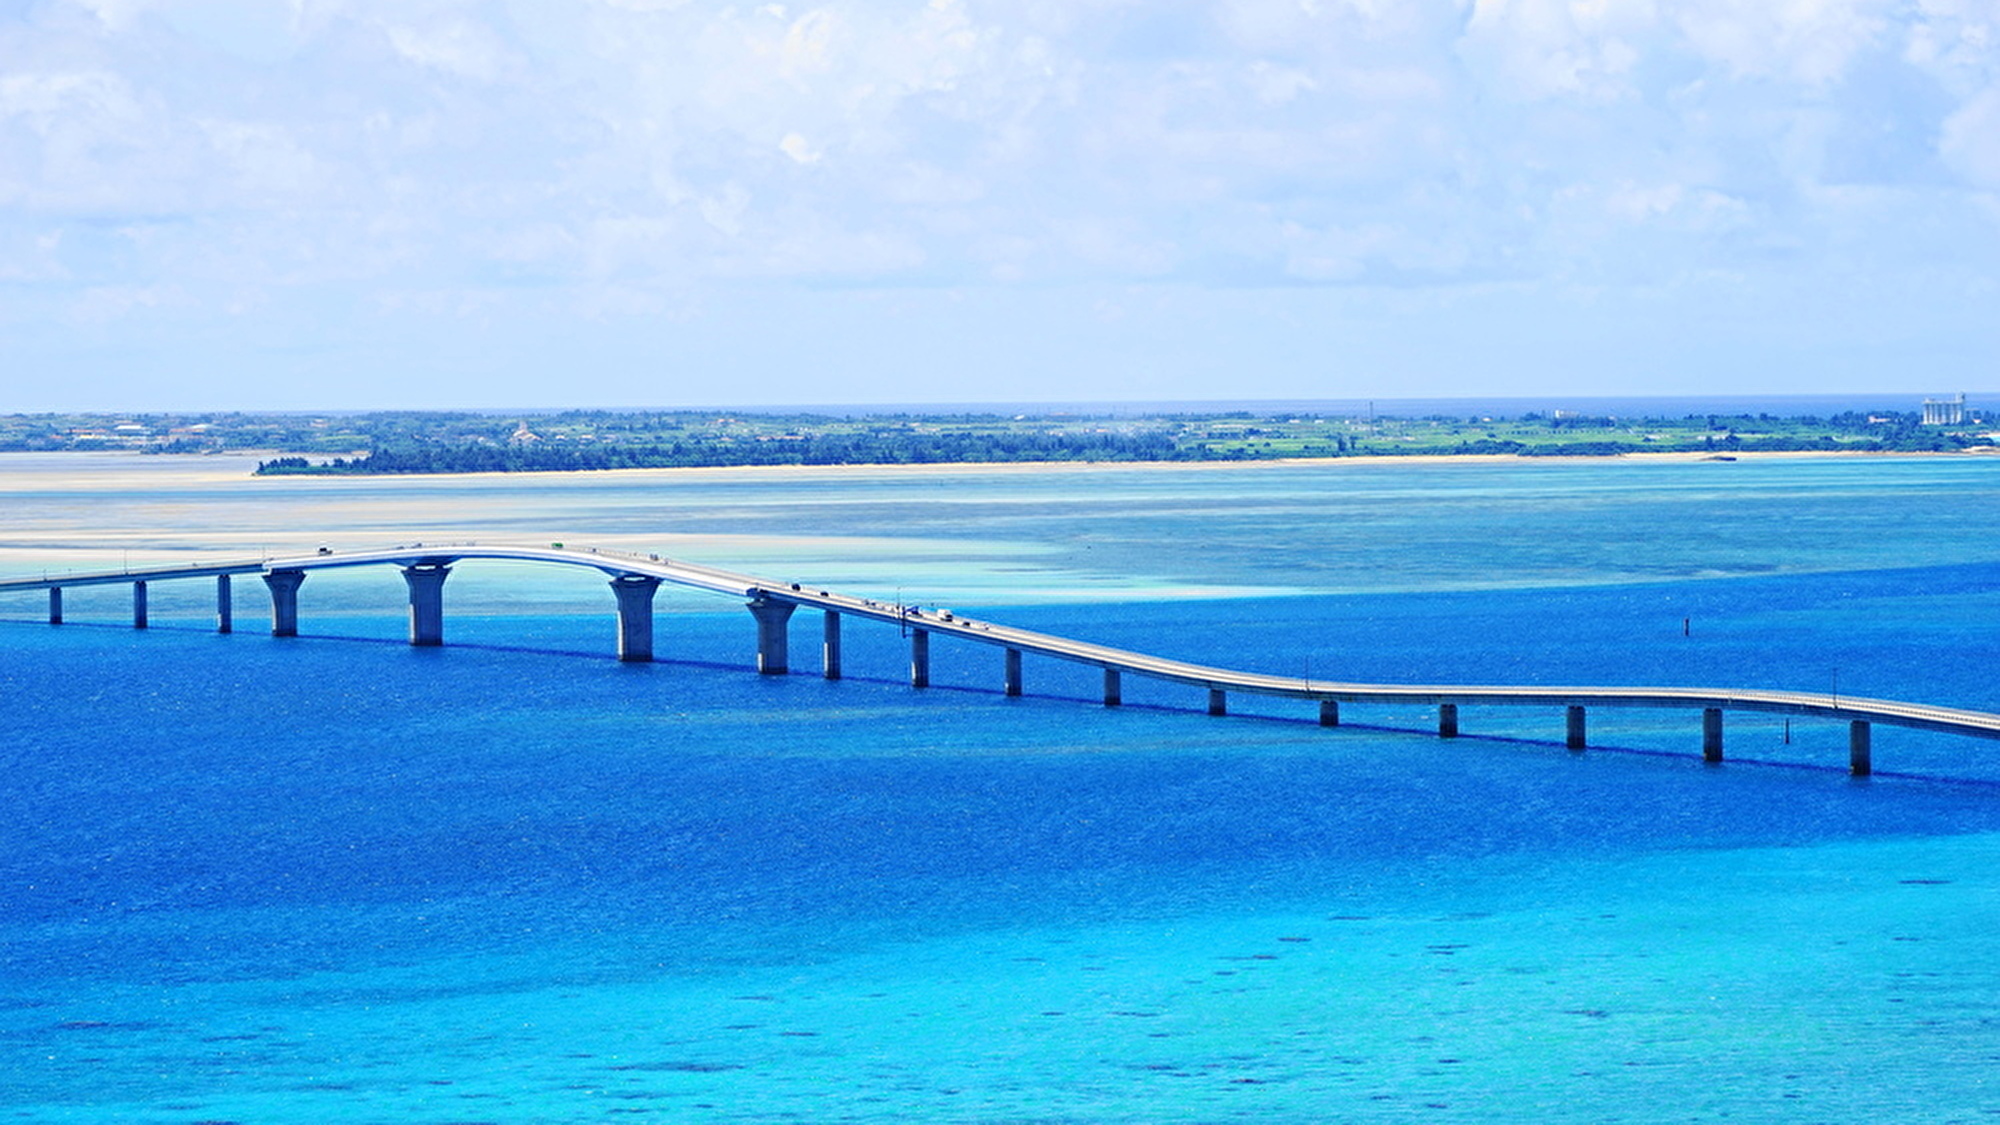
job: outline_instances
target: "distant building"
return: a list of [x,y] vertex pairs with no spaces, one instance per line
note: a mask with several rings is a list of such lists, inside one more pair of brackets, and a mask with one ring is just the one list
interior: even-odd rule
[[1965,422],[1965,396],[1961,393],[1950,399],[1927,399],[1923,401],[1922,420],[1924,425],[1959,425]]

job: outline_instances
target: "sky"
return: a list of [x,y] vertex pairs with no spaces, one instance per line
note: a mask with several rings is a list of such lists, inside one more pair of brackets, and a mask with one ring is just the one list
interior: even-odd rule
[[2000,0],[860,0],[773,4],[665,0],[0,0],[0,411],[602,407],[1895,392],[1917,397],[2000,386]]

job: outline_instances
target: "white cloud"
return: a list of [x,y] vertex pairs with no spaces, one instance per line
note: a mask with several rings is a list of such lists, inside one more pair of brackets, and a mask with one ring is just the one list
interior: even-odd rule
[[384,20],[381,28],[399,55],[422,66],[460,77],[489,82],[499,78],[514,63],[514,54],[493,29],[464,15],[442,15],[434,18],[408,23],[400,18]]
[[71,130],[102,134],[126,132],[143,114],[127,82],[115,72],[97,71],[61,73],[17,73],[0,76],[0,117],[18,118],[45,137],[55,137]]
[[1383,251],[1397,240],[1397,232],[1383,224],[1369,224],[1354,228],[1338,228],[1311,230],[1296,224],[1287,224],[1283,232],[1288,243],[1285,271],[1289,276],[1310,281],[1346,281],[1360,278],[1369,269],[1372,259],[1379,258]]
[[1173,242],[1120,217],[1106,216],[1080,220],[1072,218],[1052,225],[1066,252],[1088,265],[1107,269],[1125,276],[1147,277],[1165,275],[1176,263],[1180,251]]
[[720,192],[699,199],[698,206],[701,214],[711,227],[725,235],[733,237],[743,233],[745,216],[749,208],[751,200],[749,193],[739,184],[731,183],[723,186]]
[[804,136],[797,132],[789,132],[779,142],[779,149],[798,164],[811,164],[821,159],[822,153],[811,145]]
[[1618,255],[1630,249],[1605,242],[1630,237],[1652,240],[1664,234],[1682,243],[1674,258],[1707,257],[1711,247],[1684,240],[1726,234],[1744,227],[1752,217],[1748,203],[1713,190],[1675,182],[1622,182],[1609,184],[1577,184],[1557,193],[1549,216],[1567,227],[1572,237],[1594,245],[1586,253]]
[[252,195],[267,194],[295,195],[315,190],[321,183],[323,171],[313,156],[302,149],[289,134],[274,125],[236,121],[200,121],[199,125],[216,151],[234,172],[242,190]]
[[1904,56],[1914,65],[1931,74],[1961,96],[1974,92],[2000,77],[2000,3],[1995,0],[1920,0],[1918,16],[1910,30]]
[[1968,179],[1991,190],[2000,190],[2000,88],[1989,89],[1968,101],[1945,121],[1940,132],[1939,151],[1950,166]]
[[57,72],[31,70],[0,76],[0,203],[53,213],[88,214],[145,204],[165,194],[167,206],[177,206],[182,175],[175,148],[176,125],[120,74],[103,70]]
[[69,305],[67,316],[74,322],[89,326],[103,326],[123,319],[137,312],[189,303],[184,293],[174,286],[166,285],[144,286],[110,285],[85,288]]
[[1567,0],[1476,0],[1459,50],[1498,94],[1528,100],[1560,96],[1579,96],[1595,100],[1612,100],[1631,95],[1630,74],[1640,54],[1625,36],[1649,32],[1655,23],[1651,3],[1609,0],[1581,4]]
[[15,284],[35,282],[58,282],[67,280],[71,275],[60,259],[63,237],[61,230],[49,231],[24,227],[13,229],[0,229],[0,281]]
[[[1398,289],[1664,284],[1699,275],[1805,278],[1814,270],[1929,269],[1908,245],[1962,247],[1965,262],[1992,264],[1992,221],[1967,194],[2000,188],[2000,0],[1022,0],[830,0],[737,4],[713,0],[186,0],[62,0],[0,30],[0,244],[14,276],[125,294],[131,316],[166,278],[190,304],[240,305],[247,290],[272,309],[323,284],[381,290],[458,315],[491,315],[496,287],[544,293],[536,309],[620,316],[706,285],[968,287],[1172,284],[1210,291],[1263,284]],[[256,27],[226,17],[259,4]]]
[[1319,83],[1311,74],[1301,69],[1279,65],[1263,60],[1257,60],[1248,67],[1248,82],[1258,100],[1268,105],[1281,105],[1292,101],[1301,95],[1318,89]]
[[1733,76],[1773,77],[1820,90],[1843,78],[1855,57],[1883,43],[1898,5],[1897,0],[1770,0],[1758,3],[1740,3],[1735,0],[1680,0],[1672,6],[1674,23],[1704,57],[1725,67]]
[[142,14],[158,6],[158,0],[68,0],[72,4],[88,12],[107,29],[115,32],[124,31],[134,26]]

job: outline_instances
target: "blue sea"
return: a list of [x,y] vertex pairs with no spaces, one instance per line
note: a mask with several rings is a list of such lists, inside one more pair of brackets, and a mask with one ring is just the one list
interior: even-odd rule
[[[1848,778],[1843,724],[1731,714],[1725,763],[1705,766],[1694,713],[1593,710],[1589,751],[1566,751],[1559,711],[1465,707],[1459,739],[1439,740],[1429,709],[1349,705],[1331,730],[1302,704],[1232,697],[1229,717],[1208,717],[1199,690],[1126,679],[1124,707],[1102,707],[1093,670],[1029,659],[1025,697],[1003,696],[999,652],[935,640],[932,688],[906,686],[907,641],[891,628],[848,622],[844,680],[818,676],[816,615],[793,619],[791,676],[754,675],[752,618],[726,598],[663,589],[655,664],[620,665],[602,575],[467,560],[448,580],[445,647],[408,647],[403,583],[392,569],[314,573],[301,592],[301,637],[269,637],[258,582],[238,579],[235,633],[214,632],[212,581],[152,584],[149,629],[133,630],[125,587],[70,588],[60,628],[39,593],[0,596],[0,1119],[33,1122],[1643,1122],[1974,1122],[2000,1116],[2000,743],[1875,727],[1876,777]],[[253,479],[232,459],[0,456],[0,577],[423,540],[554,541],[638,549],[1195,661],[1332,680],[1728,685],[1792,688],[2000,710],[2000,460],[1974,457],[692,471],[393,479]]]

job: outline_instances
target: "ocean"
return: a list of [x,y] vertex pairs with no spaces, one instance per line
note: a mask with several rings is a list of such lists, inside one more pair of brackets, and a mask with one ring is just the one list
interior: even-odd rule
[[[1726,763],[1704,765],[1695,713],[1593,710],[1589,751],[1566,751],[1559,711],[1466,707],[1450,741],[1427,708],[1348,705],[1330,730],[1303,704],[1232,697],[1229,717],[1208,717],[1199,690],[1126,678],[1124,707],[1102,707],[1093,670],[1029,658],[1024,698],[1002,695],[999,652],[934,639],[930,689],[906,686],[907,642],[891,627],[847,624],[844,680],[817,676],[817,618],[793,619],[791,676],[756,676],[751,616],[718,596],[662,589],[654,664],[621,665],[602,575],[468,560],[447,580],[444,647],[408,647],[402,579],[386,567],[311,574],[300,594],[301,637],[269,637],[259,582],[238,578],[235,633],[214,633],[212,581],[152,583],[149,629],[133,630],[127,589],[71,587],[57,628],[40,593],[0,595],[0,1116],[23,1122],[1168,1121],[1975,1122],[2000,1113],[2000,744],[1876,726],[1874,778],[1848,778],[1844,725],[1732,713]],[[2000,461],[1976,457],[721,470],[419,478],[252,478],[238,458],[0,455],[0,577],[424,541],[557,541],[645,551],[1207,663],[1334,680],[1718,685],[1785,688],[2000,710]]]

